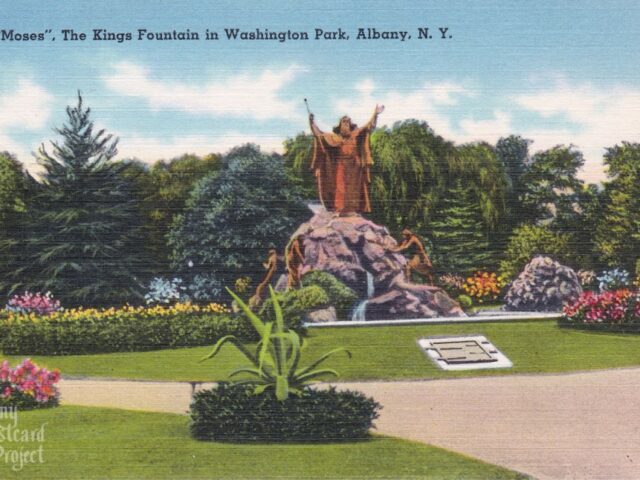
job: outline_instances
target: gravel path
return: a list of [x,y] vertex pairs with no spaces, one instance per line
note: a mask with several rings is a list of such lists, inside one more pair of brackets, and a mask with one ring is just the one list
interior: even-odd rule
[[[640,368],[633,368],[558,375],[520,375],[431,381],[340,383],[340,387],[360,390],[372,396],[385,407],[376,423],[379,433],[415,440],[443,447],[543,479],[640,479]],[[63,380],[60,385],[64,404],[103,406],[177,413],[184,413],[188,408],[192,387],[187,383],[84,380]]]

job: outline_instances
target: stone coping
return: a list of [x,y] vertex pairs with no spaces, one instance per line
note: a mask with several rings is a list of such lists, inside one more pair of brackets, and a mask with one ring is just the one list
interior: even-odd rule
[[360,327],[379,326],[437,324],[470,323],[509,322],[558,319],[562,317],[562,313],[534,312],[502,312],[498,313],[488,312],[479,312],[479,313],[464,317],[443,317],[408,319],[381,320],[369,321],[341,321],[317,323],[305,323],[304,326],[308,328],[352,327]]

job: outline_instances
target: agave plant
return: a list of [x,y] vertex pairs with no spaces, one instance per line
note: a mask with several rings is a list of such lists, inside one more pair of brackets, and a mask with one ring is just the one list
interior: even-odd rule
[[299,367],[304,341],[297,332],[285,329],[282,310],[275,293],[270,286],[270,293],[276,318],[274,322],[263,322],[237,295],[227,288],[227,290],[247,316],[260,336],[260,340],[253,352],[233,335],[225,336],[218,341],[210,354],[201,359],[201,362],[214,357],[225,343],[232,343],[251,363],[251,367],[241,367],[230,373],[229,378],[242,374],[254,377],[234,382],[238,384],[255,384],[254,394],[259,394],[270,388],[274,388],[277,400],[283,401],[287,399],[290,393],[298,395],[302,392],[303,387],[319,377],[329,375],[338,376],[337,371],[330,369],[316,369],[320,364],[335,353],[344,352],[351,358],[351,353],[343,348],[335,349],[323,355],[306,367]]

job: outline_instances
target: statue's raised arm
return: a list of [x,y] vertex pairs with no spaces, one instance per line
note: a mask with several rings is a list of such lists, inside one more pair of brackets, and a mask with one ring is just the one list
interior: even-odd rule
[[376,127],[378,115],[382,113],[385,109],[384,105],[376,105],[374,112],[372,116],[369,121],[363,128],[364,129],[368,130],[372,130]]
[[323,133],[318,127],[315,122],[315,118],[313,113],[309,113],[309,120],[310,128],[314,136],[318,136],[323,135],[324,131]]

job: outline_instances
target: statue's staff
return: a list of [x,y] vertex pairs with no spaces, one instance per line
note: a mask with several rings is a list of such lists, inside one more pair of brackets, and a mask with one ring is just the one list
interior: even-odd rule
[[[318,193],[322,207],[326,210],[326,208],[323,197],[322,183],[320,177],[316,174],[316,184],[317,182]],[[313,115],[310,110],[308,103],[307,98],[304,98],[304,102],[310,119],[312,122]],[[325,156],[327,155],[322,140],[313,139],[315,140],[313,141],[319,144],[322,151]]]

